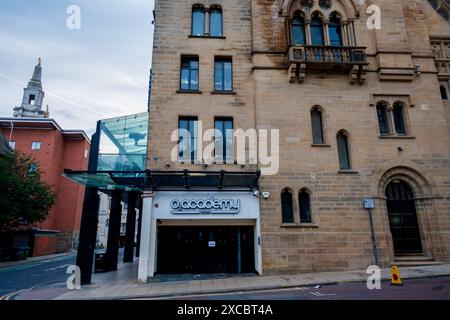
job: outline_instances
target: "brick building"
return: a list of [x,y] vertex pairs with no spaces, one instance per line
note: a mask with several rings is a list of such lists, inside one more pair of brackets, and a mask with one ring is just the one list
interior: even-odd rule
[[44,95],[41,82],[42,70],[40,60],[34,71],[33,76],[24,92],[22,106],[14,108],[14,118],[0,118],[0,130],[12,148],[33,156],[43,173],[43,180],[52,186],[58,195],[56,201],[46,221],[35,226],[28,244],[28,238],[21,239],[21,245],[30,245],[34,256],[71,251],[77,244],[83,202],[84,190],[83,186],[75,184],[62,176],[64,168],[69,167],[81,169],[87,169],[90,141],[83,130],[63,130],[54,119],[48,119],[48,111],[42,111],[42,104]]
[[[255,193],[247,190],[238,194],[228,188],[183,189],[173,180],[171,191],[155,188],[144,193],[143,222],[139,277],[143,281],[156,272],[241,272],[252,270],[265,274],[366,268],[375,261],[368,211],[363,206],[364,197],[374,198],[373,222],[378,263],[384,267],[392,263],[430,263],[450,260],[450,106],[448,100],[450,72],[450,40],[449,7],[445,1],[405,0],[375,1],[371,7],[363,1],[343,0],[193,0],[171,1],[156,0],[148,161],[148,168],[155,172],[165,170],[186,171],[186,186],[200,175],[213,177],[221,171],[249,173],[265,167],[261,164],[216,164],[221,160],[236,159],[236,148],[225,132],[229,129],[279,129],[279,169],[275,175],[264,175],[260,178],[258,203],[254,203]],[[205,163],[199,155],[201,132],[214,127],[224,134],[215,141],[215,163]],[[205,206],[208,199],[222,201],[238,200],[239,208],[231,215],[228,209],[215,214],[194,210]],[[181,254],[174,258],[177,247],[195,256],[200,265]],[[184,128],[190,135],[189,144],[181,133],[174,142],[173,131]],[[381,28],[376,29],[377,9],[381,9]],[[227,257],[227,261],[220,260],[217,255]]]

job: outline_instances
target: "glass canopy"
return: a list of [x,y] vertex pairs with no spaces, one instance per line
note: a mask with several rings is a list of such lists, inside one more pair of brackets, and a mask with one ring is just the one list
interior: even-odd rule
[[121,171],[146,170],[148,128],[148,112],[144,113],[129,115],[100,121],[100,127],[101,131],[99,153],[99,157],[97,171]]

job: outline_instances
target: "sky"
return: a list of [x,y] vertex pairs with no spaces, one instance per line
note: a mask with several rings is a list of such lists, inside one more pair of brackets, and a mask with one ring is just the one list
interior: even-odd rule
[[44,105],[49,105],[50,117],[54,119],[65,129],[81,129],[86,131],[89,135],[93,133],[97,120],[147,111],[148,85],[151,60],[153,34],[152,15],[155,0],[0,0],[0,117],[12,117],[14,107],[21,104],[24,89],[31,77],[38,58],[42,57]]

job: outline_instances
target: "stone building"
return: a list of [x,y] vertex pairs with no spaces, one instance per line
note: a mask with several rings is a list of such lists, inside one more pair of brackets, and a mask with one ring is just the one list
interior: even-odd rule
[[[420,264],[450,261],[450,107],[449,102],[450,56],[450,28],[447,3],[440,1],[411,0],[371,1],[337,0],[188,0],[172,1],[156,0],[150,120],[147,167],[153,172],[167,172],[162,189],[156,183],[144,193],[144,199],[139,278],[144,281],[155,273],[222,272],[292,273],[366,268],[370,264]],[[231,129],[279,130],[279,163],[276,174],[264,174],[265,164],[248,161],[244,164],[235,161],[240,152],[229,133]],[[216,128],[213,159],[201,155],[202,133],[209,128]],[[373,218],[374,244],[368,210],[362,205],[365,198],[374,199]],[[231,174],[247,176],[224,185]],[[255,172],[258,185],[246,182]],[[248,154],[252,149],[251,141],[245,149]]]

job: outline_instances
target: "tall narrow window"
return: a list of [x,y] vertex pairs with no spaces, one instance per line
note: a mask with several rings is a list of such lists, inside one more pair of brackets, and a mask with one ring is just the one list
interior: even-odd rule
[[313,139],[313,144],[324,144],[323,124],[322,113],[320,109],[316,107],[316,108],[312,109],[311,114],[312,129]]
[[282,193],[281,195],[282,213],[282,222],[285,223],[292,223],[294,222],[293,211],[293,203],[292,194],[289,190],[285,189]]
[[194,6],[192,12],[192,35],[195,36],[204,36],[205,32],[205,11],[204,7],[200,6]]
[[379,126],[380,135],[389,135],[389,131],[388,118],[386,105],[383,103],[379,103],[376,108],[377,110],[377,114]]
[[339,165],[341,170],[349,170],[351,169],[349,148],[348,137],[346,133],[342,131],[338,133],[337,138],[337,144],[339,160]]
[[215,69],[214,80],[215,78],[214,89],[216,91],[233,91],[233,77],[232,62],[231,58],[215,58]]
[[178,142],[179,158],[180,160],[194,162],[196,158],[197,144],[197,133],[198,121],[196,117],[179,117],[179,138]]
[[302,190],[299,194],[300,218],[300,222],[303,223],[311,223],[312,221],[311,216],[310,197],[309,193],[305,190]]
[[215,123],[215,161],[218,163],[234,163],[233,158],[233,120],[229,118],[216,118]]
[[181,63],[180,78],[180,91],[199,91],[199,64],[198,57],[182,57]]
[[223,28],[222,9],[216,6],[211,8],[210,13],[210,36],[219,37],[223,36]]
[[305,28],[304,18],[298,15],[296,15],[293,20],[292,23],[292,34],[293,44],[296,45],[306,45]]
[[402,135],[406,134],[406,131],[404,119],[404,109],[402,104],[398,102],[395,102],[393,108],[393,113],[395,129],[396,133]]
[[324,44],[323,21],[317,13],[315,14],[314,14],[311,20],[310,26],[311,32],[311,37],[312,45],[319,46],[323,46]]
[[444,100],[448,100],[448,96],[446,87],[443,85],[440,86],[440,90],[441,98]]
[[339,16],[335,13],[333,13],[330,18],[329,26],[328,27],[329,31],[329,35],[330,45],[333,46],[342,46],[341,22]]

